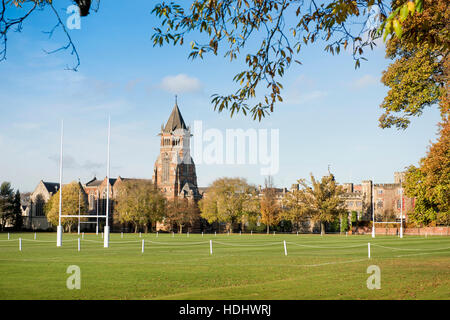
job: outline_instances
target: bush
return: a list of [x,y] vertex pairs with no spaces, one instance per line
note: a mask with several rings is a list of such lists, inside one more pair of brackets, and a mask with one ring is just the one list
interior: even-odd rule
[[352,225],[356,225],[356,224],[358,221],[358,216],[356,211],[352,211],[351,214],[351,221]]
[[252,231],[258,233],[262,233],[267,231],[267,228],[265,224],[260,224],[259,227],[256,223],[252,222],[249,222],[248,227],[247,225],[246,231],[248,232]]
[[328,228],[326,227],[325,229],[329,232],[340,232],[340,220],[339,218],[335,219],[335,220],[328,224]]
[[292,232],[293,226],[291,221],[287,220],[281,220],[279,224],[276,226],[275,230],[279,232]]
[[348,216],[346,215],[345,215],[342,217],[341,230],[339,231],[344,232],[345,232],[349,230]]

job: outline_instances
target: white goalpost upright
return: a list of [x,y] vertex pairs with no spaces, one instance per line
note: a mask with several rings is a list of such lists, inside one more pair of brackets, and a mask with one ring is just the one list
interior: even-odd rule
[[106,221],[104,229],[104,248],[108,248],[109,246],[110,227],[109,226],[109,190],[110,162],[110,118],[109,116],[108,123],[108,138],[107,159],[107,192],[106,213]]
[[375,205],[374,206],[375,199],[375,195],[374,190],[375,192],[374,185],[374,177],[372,180],[372,214],[372,238],[375,238]]
[[96,223],[96,234],[98,237],[98,230],[99,232],[98,223],[98,214],[99,198],[99,193],[97,189],[96,194],[97,198],[96,203],[96,216],[97,214]]
[[78,234],[80,234],[80,230],[81,218],[96,218],[96,233],[98,236],[98,218],[106,218],[106,224],[102,233],[102,237],[104,240],[104,247],[107,248],[109,247],[109,223],[108,219],[109,215],[109,187],[110,165],[110,116],[108,122],[108,145],[107,168],[107,194],[106,215],[99,215],[98,210],[98,196],[97,199],[97,211],[96,215],[81,215],[80,206],[78,214],[64,215],[62,213],[62,190],[63,168],[63,141],[64,123],[62,120],[61,129],[61,142],[60,165],[60,172],[59,193],[60,191],[59,200],[59,220],[57,228],[57,247],[61,247],[62,243],[63,231],[61,221],[62,218],[79,218],[78,230]]
[[400,238],[403,238],[403,191],[402,180],[400,180],[401,184],[400,193],[400,205],[401,209],[400,226]]
[[79,216],[78,221],[78,235],[80,235],[81,225],[81,192],[80,188],[81,184],[80,182],[80,178],[78,179],[79,185],[79,189],[78,206],[78,212]]
[[396,221],[375,221],[374,214],[374,188],[372,188],[373,199],[372,204],[372,214],[373,212],[372,220],[373,224],[372,231],[372,238],[375,238],[375,224],[400,224],[397,234],[399,238],[403,238],[404,233],[403,226],[403,193],[402,180],[400,180],[401,185],[400,190],[400,222]]
[[57,247],[61,247],[62,245],[62,232],[63,232],[61,223],[62,205],[62,188],[63,158],[63,141],[64,123],[62,119],[61,126],[61,136],[60,157],[60,178],[59,185],[60,183],[59,190],[59,220],[57,228]]

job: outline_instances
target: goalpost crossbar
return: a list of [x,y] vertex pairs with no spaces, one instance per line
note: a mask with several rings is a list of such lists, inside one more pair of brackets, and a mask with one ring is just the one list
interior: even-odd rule
[[387,224],[399,224],[402,222],[396,222],[398,221],[394,222],[378,222],[376,221],[373,223],[378,224],[376,223]]
[[105,218],[108,216],[104,215],[61,215],[61,218]]

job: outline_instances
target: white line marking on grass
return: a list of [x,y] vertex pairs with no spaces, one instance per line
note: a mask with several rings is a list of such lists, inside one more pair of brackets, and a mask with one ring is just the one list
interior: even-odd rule
[[[440,253],[438,252],[439,253],[433,252],[431,253],[421,253],[413,254],[399,255],[395,257],[399,257],[414,256],[421,255],[425,255],[434,254],[436,255]],[[445,252],[440,252],[443,253]]]
[[450,247],[440,248],[432,249],[434,248],[400,248],[388,247],[376,244],[373,244],[373,246],[375,246],[387,249],[393,250],[410,251],[437,251],[446,250],[450,249]]
[[365,259],[352,260],[346,261],[331,262],[325,263],[316,264],[306,265],[297,265],[300,267],[315,267],[327,265],[338,264],[352,263],[355,262],[367,261],[366,257]]

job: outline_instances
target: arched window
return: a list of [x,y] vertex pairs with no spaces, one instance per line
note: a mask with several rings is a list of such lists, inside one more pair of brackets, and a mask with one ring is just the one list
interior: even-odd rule
[[89,196],[89,210],[93,210],[94,208],[94,194],[92,191]]
[[40,195],[39,194],[36,198],[35,202],[36,208],[35,215],[39,217],[41,217],[45,216],[44,208],[45,204],[45,202],[42,196]]
[[162,166],[162,182],[167,182],[169,181],[170,171],[170,159],[168,154],[166,153],[164,156]]

